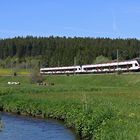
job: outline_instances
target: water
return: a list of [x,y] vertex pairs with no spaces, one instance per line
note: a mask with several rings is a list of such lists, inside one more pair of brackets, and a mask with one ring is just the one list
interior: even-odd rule
[[14,115],[2,114],[2,119],[4,123],[4,128],[2,132],[0,132],[0,140],[76,140],[76,137],[73,132],[69,130],[60,123],[56,121],[52,120],[45,120],[30,118],[18,116]]

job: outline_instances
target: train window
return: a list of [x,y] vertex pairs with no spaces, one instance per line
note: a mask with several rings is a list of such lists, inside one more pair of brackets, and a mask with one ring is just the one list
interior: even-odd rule
[[110,66],[110,69],[116,69],[118,67],[116,66]]
[[117,67],[122,68],[127,68],[127,65],[120,65]]
[[109,66],[105,66],[103,67],[101,68],[103,69],[109,69]]
[[128,64],[127,67],[130,68],[132,67],[132,64]]
[[76,71],[78,69],[74,68],[76,69],[67,69],[64,71]]
[[50,70],[41,70],[41,72],[48,72]]
[[138,66],[137,62],[136,64],[135,62],[135,66]]
[[87,71],[90,70],[94,70],[96,68],[92,67],[88,67],[90,68],[85,68],[83,69]]

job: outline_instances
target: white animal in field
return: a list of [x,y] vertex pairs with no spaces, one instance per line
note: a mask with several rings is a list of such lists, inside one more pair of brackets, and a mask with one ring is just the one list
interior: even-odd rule
[[8,85],[20,85],[20,82],[8,82]]

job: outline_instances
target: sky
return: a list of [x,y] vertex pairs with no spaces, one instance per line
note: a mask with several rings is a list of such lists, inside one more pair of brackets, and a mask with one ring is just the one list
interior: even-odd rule
[[140,0],[0,0],[0,38],[11,38],[17,36],[25,36],[29,35],[36,36],[43,36],[45,37],[52,36],[81,37],[98,37],[121,38],[135,38],[140,39]]

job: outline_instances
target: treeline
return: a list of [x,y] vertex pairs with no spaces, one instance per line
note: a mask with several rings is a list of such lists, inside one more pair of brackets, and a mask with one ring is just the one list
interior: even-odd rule
[[99,38],[93,38],[85,37],[87,38],[76,37],[72,38],[68,37],[69,38],[63,37],[52,37],[54,36],[46,37],[36,37],[28,36],[26,37],[17,37],[10,39],[1,39],[0,42],[0,57],[1,63],[3,60],[7,60],[7,64],[10,60],[14,60],[15,61],[11,63],[26,63],[28,60],[28,63],[34,59],[38,60],[38,65],[45,66],[63,66],[72,65],[75,63],[79,65],[85,64],[89,64],[94,63],[95,59],[99,56],[104,56],[110,59],[111,60],[115,60],[116,58],[116,54],[117,48],[119,51],[119,59],[122,60],[126,60],[138,57],[140,56],[140,41],[136,39],[121,39]]

